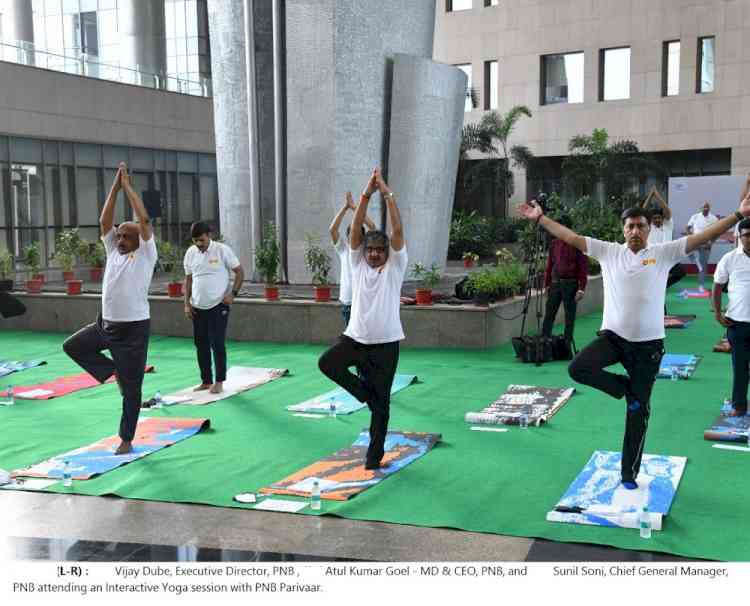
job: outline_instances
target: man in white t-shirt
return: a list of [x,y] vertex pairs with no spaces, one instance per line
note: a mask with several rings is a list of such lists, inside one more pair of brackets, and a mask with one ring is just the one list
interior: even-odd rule
[[[85,327],[66,340],[63,346],[64,351],[86,371],[101,383],[115,375],[123,397],[119,436],[121,441],[114,454],[127,454],[131,451],[141,405],[142,388],[150,331],[150,311],[148,299],[149,288],[157,258],[157,252],[149,217],[142,201],[133,188],[125,164],[121,163],[101,214],[100,221],[101,236],[107,256],[102,292],[102,310],[96,322]],[[117,194],[122,188],[138,222],[124,222],[114,229],[114,216]],[[111,360],[100,352],[109,349]]]
[[[700,234],[712,226],[719,220],[715,215],[710,212],[710,203],[706,200],[700,212],[692,215],[687,225],[687,234]],[[690,254],[691,258],[698,268],[699,274],[699,287],[700,291],[705,291],[705,280],[708,270],[708,264],[714,239],[710,240]]]
[[[625,244],[606,242],[582,236],[546,217],[535,201],[519,205],[519,212],[526,218],[534,221],[553,235],[598,260],[602,268],[604,292],[603,322],[597,338],[577,355],[569,365],[569,374],[575,381],[594,387],[617,399],[627,398],[627,414],[621,466],[622,484],[626,488],[635,490],[650,412],[650,395],[663,353],[665,289],[669,270],[680,258],[720,235],[750,213],[750,195],[741,202],[738,211],[696,234],[667,243],[651,246],[647,244],[650,230],[649,213],[641,208],[629,208],[622,215]],[[614,374],[603,369],[619,362],[625,367],[627,375]]]
[[[195,391],[209,390],[213,393],[221,393],[226,376],[227,365],[226,346],[226,333],[231,306],[238,295],[244,279],[244,271],[236,255],[229,246],[211,239],[211,228],[206,222],[200,221],[191,225],[191,238],[193,245],[188,248],[184,257],[185,285],[185,316],[193,322],[194,338],[201,378],[201,383]],[[212,370],[212,351],[215,368],[215,382]],[[230,280],[230,272],[234,272],[233,284]]]
[[[648,239],[648,246],[653,246],[657,244],[664,244],[673,240],[673,226],[672,213],[666,202],[654,185],[641,206],[647,210],[651,205],[651,227]],[[681,263],[677,262],[670,270],[667,282],[667,289],[685,277],[686,273]]]
[[[366,402],[371,411],[370,440],[365,462],[365,469],[376,469],[381,466],[389,418],[390,394],[399,359],[399,342],[405,338],[400,319],[400,301],[401,289],[407,268],[407,255],[400,216],[393,193],[383,180],[378,169],[375,169],[357,207],[351,229],[350,255],[352,278],[352,301],[351,318],[344,333],[334,345],[319,358],[319,368],[327,376],[362,402]],[[386,202],[391,228],[390,238],[382,231],[370,231],[362,238],[362,229],[370,197],[377,188]],[[362,378],[348,370],[355,365]]]
[[[733,377],[731,416],[742,416],[747,414],[747,395],[750,378],[749,368],[750,364],[750,219],[745,219],[738,224],[741,245],[723,256],[717,266],[714,276],[713,299],[715,316],[718,322],[727,329],[727,336],[731,346]],[[729,303],[726,312],[722,314],[722,292],[727,283]]]
[[[351,312],[352,295],[351,282],[351,273],[349,245],[351,226],[347,227],[346,238],[340,238],[339,229],[344,216],[348,210],[356,211],[356,207],[353,201],[351,192],[347,192],[344,206],[339,211],[333,220],[329,228],[329,233],[340,262],[339,300],[341,304],[341,310],[345,329],[348,324]],[[374,230],[375,226],[369,217],[365,216],[364,222],[369,230]],[[364,238],[364,226],[362,226],[362,235]]]

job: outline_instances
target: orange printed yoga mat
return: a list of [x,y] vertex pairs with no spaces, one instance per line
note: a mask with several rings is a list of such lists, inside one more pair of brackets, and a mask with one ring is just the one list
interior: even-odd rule
[[343,501],[353,497],[398,471],[429,452],[441,438],[441,434],[395,431],[389,431],[386,436],[384,457],[379,470],[365,470],[364,461],[369,442],[369,432],[363,431],[352,445],[306,467],[282,480],[260,490],[261,493],[303,496],[309,496],[315,479],[319,482],[321,498],[330,500]]

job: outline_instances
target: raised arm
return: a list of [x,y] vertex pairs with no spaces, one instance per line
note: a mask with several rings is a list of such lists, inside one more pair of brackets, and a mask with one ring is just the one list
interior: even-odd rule
[[114,217],[117,195],[121,188],[121,170],[118,169],[101,213],[100,218],[100,231],[102,236],[104,236],[110,232],[114,225]]
[[329,227],[329,234],[334,245],[338,244],[339,236],[339,229],[342,221],[347,211],[355,208],[353,201],[351,192],[347,191],[344,205],[337,213]]
[[140,197],[132,186],[128,172],[125,163],[120,163],[121,177],[122,188],[126,195],[132,209],[138,220],[138,224],[141,238],[145,241],[150,240],[153,235],[153,231],[148,214]]
[[585,237],[581,236],[570,229],[550,219],[544,215],[542,209],[534,199],[529,202],[520,204],[517,209],[521,215],[528,220],[535,222],[555,237],[563,241],[586,254],[587,250]]
[[362,243],[362,228],[367,212],[367,208],[372,195],[377,188],[376,177],[376,173],[377,169],[375,169],[370,178],[365,189],[360,197],[360,201],[356,209],[350,233],[350,246],[352,250],[358,249]]
[[730,229],[743,218],[750,216],[750,193],[747,193],[742,200],[736,212],[714,223],[710,227],[699,233],[687,236],[686,253],[689,253],[706,243],[715,240],[726,231]]
[[395,195],[383,179],[379,169],[376,169],[376,179],[378,188],[381,194],[386,201],[387,205],[388,215],[390,219],[391,232],[390,237],[391,246],[394,250],[399,251],[404,247],[404,243],[403,229],[399,211],[395,199]]
[[657,203],[662,210],[663,211],[664,219],[668,221],[672,219],[672,214],[671,210],[664,199],[656,188],[655,185],[652,190],[652,198],[656,200]]

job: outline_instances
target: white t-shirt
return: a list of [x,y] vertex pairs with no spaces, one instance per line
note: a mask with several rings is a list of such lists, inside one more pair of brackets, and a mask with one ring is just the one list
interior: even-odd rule
[[339,301],[345,305],[351,305],[352,301],[351,270],[350,253],[349,255],[350,247],[347,237],[339,237],[335,245],[335,249],[340,261],[340,268]]
[[204,310],[211,309],[221,303],[228,290],[230,282],[230,270],[236,269],[240,264],[238,259],[230,247],[220,242],[211,241],[205,252],[201,252],[197,246],[193,245],[187,249],[184,259],[184,266],[185,274],[192,277],[191,305],[196,308]]
[[356,250],[350,250],[352,289],[352,306],[350,320],[344,334],[361,344],[378,344],[399,341],[405,338],[400,318],[400,302],[401,290],[408,263],[406,245],[399,252],[390,247],[388,259],[384,265],[378,268],[371,268],[365,260],[363,246]]
[[743,249],[739,247],[725,254],[719,262],[714,273],[714,282],[721,284],[729,283],[728,292],[729,303],[726,314],[730,319],[740,322],[750,322],[750,258],[744,253]]
[[101,237],[107,256],[102,292],[102,319],[113,322],[132,322],[150,319],[150,309],[148,299],[149,289],[158,255],[154,236],[145,242],[139,235],[139,248],[131,253],[123,255],[118,252],[116,245],[116,232],[113,227],[109,233]]
[[664,338],[664,308],[666,284],[670,268],[684,256],[687,238],[645,248],[637,253],[631,252],[625,244],[606,242],[586,237],[587,255],[597,259],[602,267],[604,294],[604,305],[602,330],[610,330],[628,341],[641,342]]
[[696,234],[700,233],[709,227],[714,223],[718,221],[718,217],[709,212],[708,216],[704,216],[702,212],[700,212],[693,215],[688,222],[688,227],[692,227],[693,233]]
[[657,244],[661,244],[673,241],[673,221],[664,219],[661,228],[657,227],[652,223],[648,240],[648,246],[652,246]]

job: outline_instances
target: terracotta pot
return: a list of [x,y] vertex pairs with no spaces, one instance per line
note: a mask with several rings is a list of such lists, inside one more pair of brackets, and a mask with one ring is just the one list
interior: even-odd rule
[[36,279],[26,281],[26,293],[36,294],[41,293],[43,285],[43,281]]
[[82,291],[82,287],[83,281],[81,280],[77,280],[73,279],[66,282],[67,290],[67,295],[80,295]]
[[331,286],[314,286],[315,302],[329,302],[331,294]]
[[473,259],[468,258],[464,258],[466,259],[463,259],[463,264],[465,268],[470,268],[474,266],[474,262]]
[[9,279],[5,280],[0,280],[0,292],[10,292],[13,290],[14,286],[14,281]]
[[172,282],[167,284],[168,290],[168,296],[174,298],[178,298],[183,296],[183,290],[181,282]]
[[103,275],[103,271],[104,271],[102,267],[91,267],[90,270],[90,277],[91,281],[98,282],[102,281]]
[[37,273],[39,274],[35,274],[32,278],[32,280],[38,280],[42,282],[42,285],[45,281],[45,275],[42,273]]
[[432,293],[431,289],[424,289],[416,288],[416,305],[432,305]]
[[73,271],[63,271],[63,280],[64,282],[68,282],[74,280],[75,280],[75,272]]
[[279,300],[279,288],[276,286],[272,286],[266,285],[264,289],[264,296],[267,301],[275,301]]

